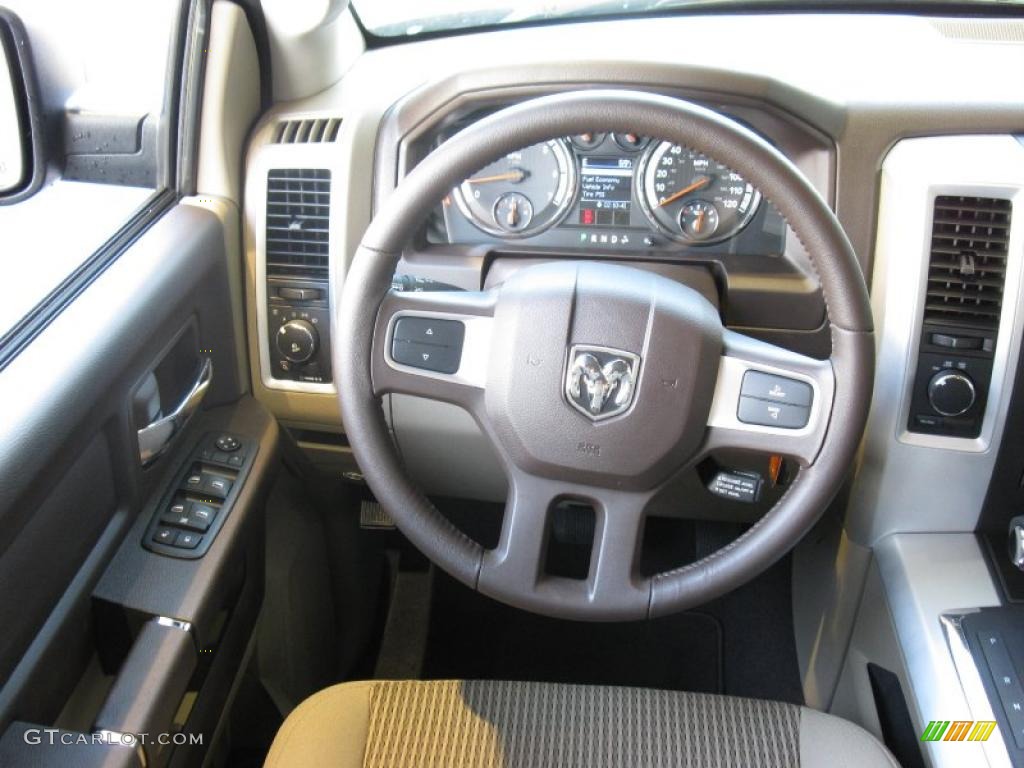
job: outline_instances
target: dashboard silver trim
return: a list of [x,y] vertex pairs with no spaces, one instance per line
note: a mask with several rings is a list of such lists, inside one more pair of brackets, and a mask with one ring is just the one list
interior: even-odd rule
[[[934,181],[931,163],[922,156],[909,160],[920,172],[918,194],[901,193],[889,200],[880,215],[879,227],[878,266],[885,262],[892,285],[917,286],[909,302],[905,298],[886,304],[886,316],[896,313],[905,321],[906,359],[897,425],[897,439],[907,444],[981,453],[998,440],[995,433],[1005,417],[1015,372],[1024,314],[1017,311],[1022,292],[1024,233],[1020,220],[1024,215],[1024,149],[1011,137],[1005,137],[1001,151],[984,145],[998,137],[946,137],[913,140],[950,146],[946,157],[971,157],[970,167],[942,166],[943,181]],[[1000,330],[994,353],[991,382],[980,434],[977,438],[960,438],[911,432],[907,429],[922,326],[929,260],[934,201],[937,196],[950,195],[1008,197],[1017,213],[1011,221]],[[1005,162],[1015,153],[1021,156],[1016,176],[1007,173],[1015,164]],[[968,141],[975,150],[956,154],[955,144]],[[901,188],[912,182],[909,178],[899,180]],[[932,147],[916,144],[925,149],[925,154],[932,154]],[[984,175],[992,180],[982,183]]]
[[[1002,604],[976,537],[971,533],[950,534],[922,533],[890,535],[876,546],[875,554],[910,687],[906,693],[914,724],[919,734],[930,720],[995,719],[981,716],[984,710],[962,683],[956,656],[948,641],[942,617]],[[920,742],[927,763],[934,768],[958,768],[965,765],[1009,766],[1009,760],[1000,760],[997,753],[991,759],[981,743]]]
[[[342,226],[347,204],[344,179],[347,173],[346,156],[339,145],[346,130],[346,122],[343,118],[335,143],[285,144],[272,143],[273,130],[266,129],[264,142],[251,145],[246,172],[244,219],[244,245],[247,253],[254,249],[256,307],[255,312],[258,336],[260,382],[268,389],[307,393],[334,394],[336,389],[333,383],[306,382],[277,379],[273,377],[269,350],[266,279],[266,237],[265,228],[267,171],[280,168],[325,169],[331,171],[331,199],[329,211],[329,260],[332,264],[345,258],[344,232]],[[337,110],[326,113],[290,113],[278,115],[268,126],[276,126],[279,120],[337,118]],[[329,302],[331,322],[333,327],[336,284],[329,271]]]
[[[1010,134],[914,138],[897,143],[883,162],[872,296],[878,349],[875,384],[858,475],[853,488],[847,521],[851,539],[868,547],[893,532],[923,531],[973,531],[982,507],[1006,421],[1024,327],[1024,312],[1019,309],[1024,291],[1024,147]],[[911,433],[906,428],[917,360],[931,236],[932,210],[935,197],[944,194],[1010,197],[1016,209],[1011,225],[1000,335],[996,345],[989,395],[979,438],[969,439]],[[905,489],[916,489],[911,497]]]

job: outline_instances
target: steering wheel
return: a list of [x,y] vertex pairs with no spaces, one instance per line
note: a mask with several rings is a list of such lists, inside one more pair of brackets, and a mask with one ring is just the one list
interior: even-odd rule
[[[510,605],[555,617],[602,621],[655,617],[704,603],[740,585],[778,561],[814,525],[849,471],[865,426],[873,380],[874,344],[867,289],[851,245],[828,206],[789,160],[756,134],[696,104],[640,92],[601,89],[538,98],[501,110],[466,128],[435,150],[404,179],[371,221],[346,275],[340,297],[333,353],[345,430],[366,482],[401,530],[429,559],[471,588]],[[518,269],[501,286],[481,292],[398,293],[389,289],[402,250],[440,199],[478,169],[514,150],[553,138],[595,131],[632,132],[690,147],[742,174],[781,212],[807,251],[821,284],[832,337],[831,358],[816,360],[723,328],[718,311],[692,288],[638,269],[591,261],[559,261]],[[691,565],[645,577],[637,567],[647,503],[676,475],[719,448],[744,449],[793,458],[800,470],[778,503],[736,541]],[[384,393],[408,394],[453,403],[469,411],[492,444],[510,482],[499,545],[486,550],[446,520],[404,471],[380,406]],[[551,511],[559,500],[581,500],[595,508],[594,538],[588,575],[584,580],[553,576],[544,572]],[[438,348],[449,356],[429,371],[396,361],[396,327],[447,329],[448,346]],[[805,403],[787,410],[749,396],[760,382],[784,382]],[[786,417],[771,427],[749,422],[771,422],[772,407]],[[749,418],[748,405],[769,418]],[[757,380],[758,373],[782,378]]]

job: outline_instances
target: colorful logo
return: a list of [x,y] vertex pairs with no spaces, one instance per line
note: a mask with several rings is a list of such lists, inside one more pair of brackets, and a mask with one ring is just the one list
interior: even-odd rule
[[929,722],[921,737],[921,741],[987,741],[996,726],[996,721],[933,721]]

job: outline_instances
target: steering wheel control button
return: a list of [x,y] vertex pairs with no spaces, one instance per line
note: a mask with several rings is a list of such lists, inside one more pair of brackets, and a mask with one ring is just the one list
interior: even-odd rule
[[714,495],[727,499],[745,503],[754,503],[759,499],[764,479],[758,474],[753,472],[731,471],[724,470],[716,473],[707,486],[708,490]]
[[427,371],[446,374],[453,374],[457,372],[461,363],[462,351],[465,335],[465,325],[460,321],[425,317],[403,316],[396,320],[394,327],[391,351],[391,356],[395,363]]
[[394,341],[392,356],[396,363],[423,370],[447,374],[453,374],[458,370],[461,360],[461,349],[455,349],[413,342]]
[[746,396],[740,396],[737,418],[741,422],[748,424],[789,429],[799,429],[805,427],[809,420],[810,408],[806,406],[794,405]]
[[776,375],[748,369],[744,375],[741,387],[741,395],[745,397],[751,397],[769,401],[809,407],[813,399],[813,391],[811,386],[804,382]]
[[402,316],[396,320],[394,331],[395,341],[404,342],[417,342],[437,346],[461,348],[464,340],[465,332],[465,326],[462,321],[410,316]]
[[216,439],[215,444],[218,450],[228,453],[231,453],[238,450],[241,445],[240,441],[236,438],[230,435],[221,435]]

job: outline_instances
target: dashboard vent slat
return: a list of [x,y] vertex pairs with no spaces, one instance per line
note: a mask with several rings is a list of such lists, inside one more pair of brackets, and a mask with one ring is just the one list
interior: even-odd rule
[[1008,249],[1011,203],[1005,199],[957,196],[940,196],[935,199],[924,321],[996,330],[1001,312]]
[[274,137],[274,143],[285,144],[316,143],[327,143],[336,142],[342,121],[340,118],[310,118],[306,119],[293,119],[280,121],[275,128]]
[[328,169],[277,169],[267,172],[267,202],[265,239],[266,245],[266,273],[268,277],[302,277],[319,280],[328,280],[329,252],[329,208],[331,175]]

